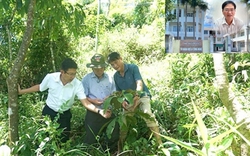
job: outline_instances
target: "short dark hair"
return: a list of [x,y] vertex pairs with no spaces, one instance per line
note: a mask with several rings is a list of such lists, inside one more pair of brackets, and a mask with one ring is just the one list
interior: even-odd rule
[[67,71],[69,68],[77,69],[78,68],[76,62],[72,59],[71,58],[67,58],[62,62],[61,66],[61,70]]
[[109,54],[107,59],[108,63],[112,63],[111,62],[116,60],[119,59],[120,59],[120,54],[117,52],[113,52]]
[[222,5],[222,10],[224,10],[225,6],[229,4],[231,4],[235,7],[233,8],[236,9],[236,4],[232,1],[225,1]]

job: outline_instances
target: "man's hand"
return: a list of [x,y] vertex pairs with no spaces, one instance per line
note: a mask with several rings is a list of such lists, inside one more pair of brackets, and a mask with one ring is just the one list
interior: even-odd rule
[[18,86],[18,94],[21,94],[21,89],[19,84],[17,84]]
[[99,114],[105,118],[110,118],[112,114],[112,111],[108,109],[109,110],[106,110],[105,114],[103,109],[101,109],[99,113]]
[[122,105],[125,110],[133,112],[137,107],[140,103],[139,102],[140,97],[139,96],[135,96],[133,99],[133,105],[129,105],[125,99],[122,104]]
[[126,110],[128,110],[127,107],[128,109],[129,105],[127,101],[125,99],[122,103],[122,107]]

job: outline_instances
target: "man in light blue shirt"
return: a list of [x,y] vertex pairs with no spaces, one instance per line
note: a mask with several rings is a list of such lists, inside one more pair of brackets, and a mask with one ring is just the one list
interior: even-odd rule
[[[92,69],[93,72],[89,73],[83,77],[82,82],[87,98],[87,100],[94,104],[98,109],[102,110],[103,108],[103,101],[108,97],[116,90],[115,88],[115,84],[112,77],[105,73],[104,71],[108,64],[106,63],[104,58],[103,55],[99,54],[95,54],[91,59],[91,63],[87,63],[87,67]],[[104,125],[108,125],[106,124],[111,121],[114,117],[114,115],[111,116],[111,118],[105,118],[99,114],[94,112],[88,111],[88,109],[86,115],[85,119],[85,123],[86,135],[84,139],[84,143],[91,145],[98,143],[97,136],[104,133],[100,133]],[[111,138],[106,140],[108,148],[110,148],[111,152],[115,151],[117,149],[117,145],[119,138],[119,126],[117,123],[111,137]]]

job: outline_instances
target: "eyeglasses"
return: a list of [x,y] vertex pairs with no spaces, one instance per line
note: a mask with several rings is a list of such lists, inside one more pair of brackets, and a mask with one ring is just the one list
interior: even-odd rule
[[233,8],[225,8],[224,11],[227,12],[234,12],[236,10]]
[[69,73],[65,71],[65,73],[71,76],[76,76],[76,73]]

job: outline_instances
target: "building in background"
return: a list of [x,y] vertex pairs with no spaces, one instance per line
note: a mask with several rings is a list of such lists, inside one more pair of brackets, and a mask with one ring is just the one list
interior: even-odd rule
[[[177,3],[176,1],[176,6],[174,10],[172,10],[172,15],[173,13],[176,17],[179,13],[179,28],[177,24],[178,18],[177,16],[176,19],[175,19],[166,23],[166,35],[172,35],[176,39],[182,40],[187,39],[204,40],[204,23],[206,11],[201,9],[200,7],[196,7],[195,10],[195,14],[194,12],[194,8],[193,8],[189,5],[187,5],[187,11],[185,11],[186,9],[186,5],[183,5],[179,4],[179,12],[177,12]],[[186,24],[186,29],[185,27]]]

